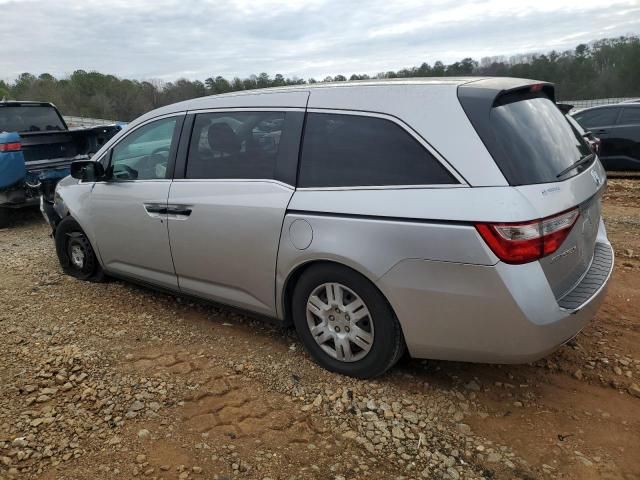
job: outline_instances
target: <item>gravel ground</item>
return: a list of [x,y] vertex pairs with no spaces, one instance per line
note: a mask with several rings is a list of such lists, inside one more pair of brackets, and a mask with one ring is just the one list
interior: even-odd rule
[[81,479],[160,478],[171,479],[238,479],[526,478],[640,478],[640,180],[611,180],[605,202],[605,218],[617,255],[616,271],[604,306],[583,334],[548,358],[530,365],[512,366],[479,365],[405,359],[387,375],[374,381],[359,381],[331,374],[316,366],[303,351],[294,333],[221,307],[198,303],[116,281],[100,284],[83,283],[61,274],[47,228],[36,212],[22,212],[11,228],[0,230],[0,365],[0,478]]

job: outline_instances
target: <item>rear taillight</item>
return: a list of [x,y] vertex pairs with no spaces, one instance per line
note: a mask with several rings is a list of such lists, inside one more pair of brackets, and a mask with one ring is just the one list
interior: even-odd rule
[[21,143],[19,142],[13,142],[9,143],[0,143],[0,152],[7,152],[20,151],[21,149]]
[[539,259],[556,251],[565,240],[579,216],[578,208],[550,217],[533,221],[518,223],[476,223],[475,227],[496,256],[505,263],[516,264],[526,263]]

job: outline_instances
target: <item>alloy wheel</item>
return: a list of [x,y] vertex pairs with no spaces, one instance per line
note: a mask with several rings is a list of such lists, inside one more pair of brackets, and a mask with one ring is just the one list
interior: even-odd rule
[[339,283],[325,283],[313,289],[307,301],[306,311],[307,325],[316,343],[329,355],[333,358],[343,362],[355,362],[365,357],[371,349],[374,341],[374,323],[368,308],[362,299],[354,291]]

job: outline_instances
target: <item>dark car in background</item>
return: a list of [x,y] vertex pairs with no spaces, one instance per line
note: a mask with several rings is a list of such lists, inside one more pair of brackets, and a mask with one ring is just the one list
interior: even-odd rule
[[594,136],[592,132],[586,130],[570,115],[570,111],[574,108],[574,105],[563,103],[557,103],[557,106],[565,116],[565,117],[569,122],[582,137],[588,142],[591,149],[596,155],[600,155],[600,139]]
[[600,140],[600,159],[604,167],[608,170],[616,171],[633,170],[640,170],[640,102],[626,102],[617,104],[600,106],[584,109],[572,114],[573,118],[581,125],[583,129],[590,132]]

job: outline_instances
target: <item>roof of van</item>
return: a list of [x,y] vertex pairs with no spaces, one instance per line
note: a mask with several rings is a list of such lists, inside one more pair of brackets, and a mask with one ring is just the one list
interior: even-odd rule
[[216,98],[239,95],[263,94],[270,93],[277,93],[295,90],[299,90],[369,86],[425,85],[452,85],[457,86],[475,83],[483,84],[485,80],[491,82],[491,87],[502,86],[506,88],[511,86],[515,83],[533,83],[537,82],[536,80],[508,77],[474,76],[468,76],[464,77],[419,77],[378,79],[356,80],[325,82],[309,83],[276,87],[270,87],[236,91],[232,92],[211,95],[197,98],[215,97]]
[[210,95],[209,97],[222,97],[238,95],[245,95],[269,93],[277,93],[285,91],[343,87],[372,86],[377,86],[418,85],[461,85],[491,78],[508,78],[506,77],[411,77],[409,78],[371,79],[327,82],[307,83],[303,84],[235,91],[221,94]]
[[[333,90],[335,92],[348,88],[418,86],[435,86],[456,89],[462,86],[470,86],[483,90],[496,92],[510,90],[539,82],[534,80],[506,77],[485,77],[427,77],[346,81],[306,84],[245,90],[194,98],[162,107],[147,113],[132,122],[130,126],[134,126],[151,118],[177,112],[210,108],[254,107],[263,107],[281,106],[294,102],[287,106],[304,108],[307,104],[304,94],[312,90],[321,91],[328,93]],[[254,104],[248,105],[246,99],[251,98],[257,100]],[[295,95],[300,96],[296,101],[292,101]]]

